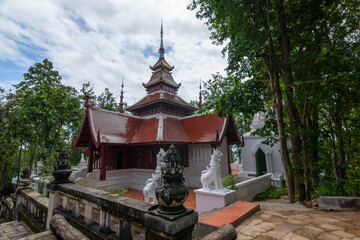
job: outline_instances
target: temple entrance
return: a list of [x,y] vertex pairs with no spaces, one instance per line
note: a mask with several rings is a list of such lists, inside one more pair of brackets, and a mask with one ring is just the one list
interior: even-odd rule
[[259,148],[258,149],[255,155],[256,163],[256,176],[260,176],[266,174],[267,172],[266,162],[266,158],[265,153],[261,150],[263,149]]
[[123,167],[123,152],[121,151],[119,151],[117,155],[117,160],[116,169],[122,169]]

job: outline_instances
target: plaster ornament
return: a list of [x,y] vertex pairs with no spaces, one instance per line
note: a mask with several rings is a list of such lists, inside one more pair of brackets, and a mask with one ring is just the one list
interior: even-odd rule
[[184,168],[181,162],[181,158],[179,153],[175,146],[171,145],[164,158],[164,165],[161,166],[162,172],[161,177],[157,181],[158,185],[155,190],[156,198],[158,199],[160,207],[157,210],[158,213],[168,215],[175,215],[180,214],[186,211],[186,209],[183,204],[188,196],[188,190],[185,184],[185,180],[182,173]]
[[66,183],[73,182],[69,180],[69,176],[70,176],[72,172],[68,155],[64,149],[60,154],[59,156],[59,160],[54,168],[53,175],[55,180],[51,182],[55,184]]
[[81,153],[81,157],[79,165],[86,165],[86,161],[85,160],[84,155],[85,154]]
[[144,198],[145,198],[145,202],[149,202],[149,198],[152,197],[153,199],[153,203],[157,203],[157,200],[155,196],[155,189],[158,185],[157,180],[160,178],[161,174],[161,166],[164,165],[164,158],[166,153],[161,147],[160,150],[158,154],[156,155],[157,157],[157,166],[155,172],[155,174],[152,174],[152,178],[147,179],[146,184],[143,190]]
[[202,189],[205,190],[209,191],[211,190],[210,185],[213,181],[214,182],[216,190],[217,191],[226,191],[223,186],[222,180],[221,169],[221,165],[220,165],[222,154],[219,150],[213,148],[213,155],[212,153],[210,164],[210,168],[207,167],[207,169],[202,171],[200,180],[201,180],[202,185]]

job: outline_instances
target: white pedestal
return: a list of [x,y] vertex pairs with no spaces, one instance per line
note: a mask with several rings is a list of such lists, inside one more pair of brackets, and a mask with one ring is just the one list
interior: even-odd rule
[[205,212],[208,212],[214,209],[219,209],[231,204],[235,202],[236,192],[235,190],[230,190],[226,192],[217,192],[214,190],[207,191],[202,189],[196,189],[194,191],[196,195],[196,209],[199,214],[201,214]]

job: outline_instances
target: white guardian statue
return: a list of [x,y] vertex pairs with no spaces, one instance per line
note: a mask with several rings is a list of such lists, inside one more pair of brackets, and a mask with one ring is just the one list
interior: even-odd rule
[[207,167],[207,169],[202,171],[200,180],[201,180],[202,185],[202,189],[207,191],[211,190],[209,185],[213,182],[214,182],[216,190],[217,191],[225,191],[223,185],[221,171],[221,165],[220,165],[222,154],[219,150],[213,148],[213,153],[211,157],[210,166],[210,168]]
[[157,180],[160,178],[161,174],[161,166],[165,164],[164,162],[164,158],[166,153],[161,147],[160,150],[158,154],[156,155],[157,157],[157,166],[155,172],[155,174],[152,174],[152,178],[148,179],[146,182],[146,184],[143,190],[144,198],[145,198],[145,202],[149,202],[149,198],[152,197],[153,199],[153,203],[157,203],[158,202],[155,195],[155,189],[157,186],[158,185]]

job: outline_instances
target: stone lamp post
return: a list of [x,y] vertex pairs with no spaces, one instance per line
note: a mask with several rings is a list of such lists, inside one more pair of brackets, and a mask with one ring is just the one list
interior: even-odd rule
[[60,154],[59,156],[59,160],[56,165],[53,172],[53,175],[55,179],[55,180],[51,182],[55,184],[67,183],[69,183],[73,182],[69,180],[69,177],[71,174],[72,173],[68,155],[64,149]]
[[171,145],[164,158],[164,163],[161,167],[161,177],[157,180],[158,186],[155,190],[155,194],[159,204],[151,207],[145,217],[146,235],[146,239],[173,240],[192,240],[192,231],[198,220],[198,213],[192,209],[188,209],[183,206],[183,204],[188,196],[189,192],[184,182],[183,172],[184,168],[181,164],[181,159],[178,151],[176,150],[174,145]]
[[31,185],[31,180],[29,179],[30,177],[30,170],[29,172],[28,168],[25,168],[22,173],[21,176],[21,181],[20,179],[18,188],[21,189],[23,189],[29,187],[30,183]]
[[183,213],[186,210],[183,204],[188,196],[189,192],[187,186],[186,188],[183,173],[184,168],[181,164],[181,159],[178,151],[173,144],[171,145],[164,158],[165,163],[161,168],[162,175],[158,180],[158,186],[155,191],[158,201],[160,206],[158,210],[159,213],[171,215]]

